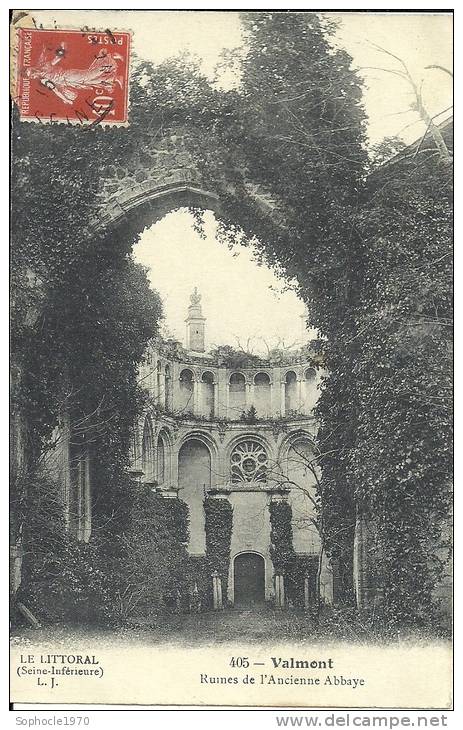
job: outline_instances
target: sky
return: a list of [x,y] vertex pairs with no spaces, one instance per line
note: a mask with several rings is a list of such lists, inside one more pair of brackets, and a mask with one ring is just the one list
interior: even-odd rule
[[201,239],[191,226],[190,213],[186,209],[172,213],[144,232],[134,250],[136,260],[151,268],[149,276],[153,287],[159,291],[163,300],[166,325],[175,337],[184,342],[187,311],[193,289],[196,285],[202,296],[202,311],[206,319],[206,349],[222,344],[244,347],[258,354],[265,354],[267,346],[301,344],[316,333],[304,332],[301,316],[304,312],[304,306],[293,291],[284,291],[284,285],[268,267],[255,264],[250,248],[239,246],[232,251],[215,240],[216,221],[213,212],[205,213],[205,240]]
[[[175,337],[184,342],[186,312],[191,291],[196,285],[202,294],[203,313],[206,317],[207,345],[246,343],[251,337],[251,350],[265,353],[263,338],[270,344],[300,342],[303,336],[300,317],[305,308],[293,292],[282,292],[283,285],[268,268],[255,264],[248,249],[230,251],[215,240],[215,220],[212,212],[205,215],[207,237],[204,241],[192,230],[190,214],[185,210],[172,213],[143,233],[134,249],[135,259],[148,267],[151,285],[158,290],[164,302],[166,326]],[[452,15],[440,13],[326,13],[340,21],[335,43],[348,51],[365,81],[364,104],[368,119],[368,137],[371,144],[398,133],[408,144],[418,138],[425,129],[416,114],[409,111],[411,98],[409,86],[398,76],[372,67],[400,70],[399,62],[377,49],[378,45],[402,58],[415,80],[422,83],[423,98],[430,113],[434,115],[447,109],[452,103],[452,80],[442,71],[424,69],[431,64],[452,69]],[[188,51],[201,58],[202,69],[212,80],[215,67],[223,50],[237,48],[242,42],[239,13],[212,11],[51,11],[34,11],[34,17],[45,26],[81,27],[85,25],[95,29],[132,30],[134,49],[137,55],[156,64],[181,51]],[[225,89],[232,82],[229,76],[220,81]]]

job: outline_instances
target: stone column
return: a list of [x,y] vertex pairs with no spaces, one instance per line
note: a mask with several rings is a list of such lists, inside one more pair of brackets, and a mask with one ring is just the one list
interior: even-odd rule
[[229,382],[230,374],[228,370],[226,370],[225,373],[225,414],[224,414],[226,418],[229,418],[230,406],[230,384]]
[[284,417],[285,415],[285,390],[286,384],[285,380],[282,380],[281,383],[281,402],[280,400],[281,406],[280,404],[281,416]]
[[193,373],[193,406],[192,410],[195,415],[199,415],[203,411],[200,407],[201,403],[201,384],[198,377],[197,373]]
[[213,385],[213,415],[216,420],[219,415],[219,387],[218,376],[215,375]]
[[279,385],[281,378],[281,369],[278,367],[273,367],[272,369],[270,385],[270,415],[273,417],[278,417],[281,413],[281,394],[280,390]]
[[173,411],[177,411],[179,404],[179,400],[180,384],[179,380],[180,374],[180,368],[179,363],[172,361],[171,382],[171,407]]
[[246,377],[245,388],[245,404],[246,410],[249,410],[252,405],[254,405],[254,384],[251,375],[251,379],[249,381]]
[[222,586],[220,577],[218,572],[214,571],[212,574],[213,602],[213,610],[223,610],[222,591]]
[[304,403],[302,395],[302,375],[299,375],[297,381],[297,410],[301,412],[303,404]]
[[285,608],[285,595],[284,580],[284,576],[279,574],[275,576],[275,594],[276,606],[279,608]]

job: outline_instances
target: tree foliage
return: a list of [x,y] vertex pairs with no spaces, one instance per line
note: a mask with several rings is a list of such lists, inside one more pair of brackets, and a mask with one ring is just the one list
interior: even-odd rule
[[356,316],[360,348],[355,370],[359,400],[358,426],[355,445],[349,455],[350,469],[356,488],[356,500],[360,508],[377,519],[375,559],[378,584],[384,587],[386,607],[391,613],[412,622],[429,620],[432,615],[434,589],[441,579],[448,550],[452,468],[452,262],[451,254],[452,224],[451,170],[432,148],[417,157],[406,157],[370,179],[367,201],[359,216],[359,227],[365,246],[368,267]]

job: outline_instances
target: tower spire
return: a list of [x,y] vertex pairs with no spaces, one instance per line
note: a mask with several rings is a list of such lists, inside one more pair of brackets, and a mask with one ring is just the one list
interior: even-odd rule
[[201,303],[201,295],[198,291],[196,285],[190,297],[190,304],[188,308],[188,314],[186,320],[186,345],[187,349],[197,352],[205,352],[205,318],[202,314]]

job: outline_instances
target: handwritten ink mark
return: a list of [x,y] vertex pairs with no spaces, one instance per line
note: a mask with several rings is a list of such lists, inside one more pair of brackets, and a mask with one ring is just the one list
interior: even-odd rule
[[75,109],[75,113],[78,119],[80,124],[82,124],[85,122],[82,120],[88,121],[90,121],[89,120],[88,116],[84,113],[77,109],[76,111]]

